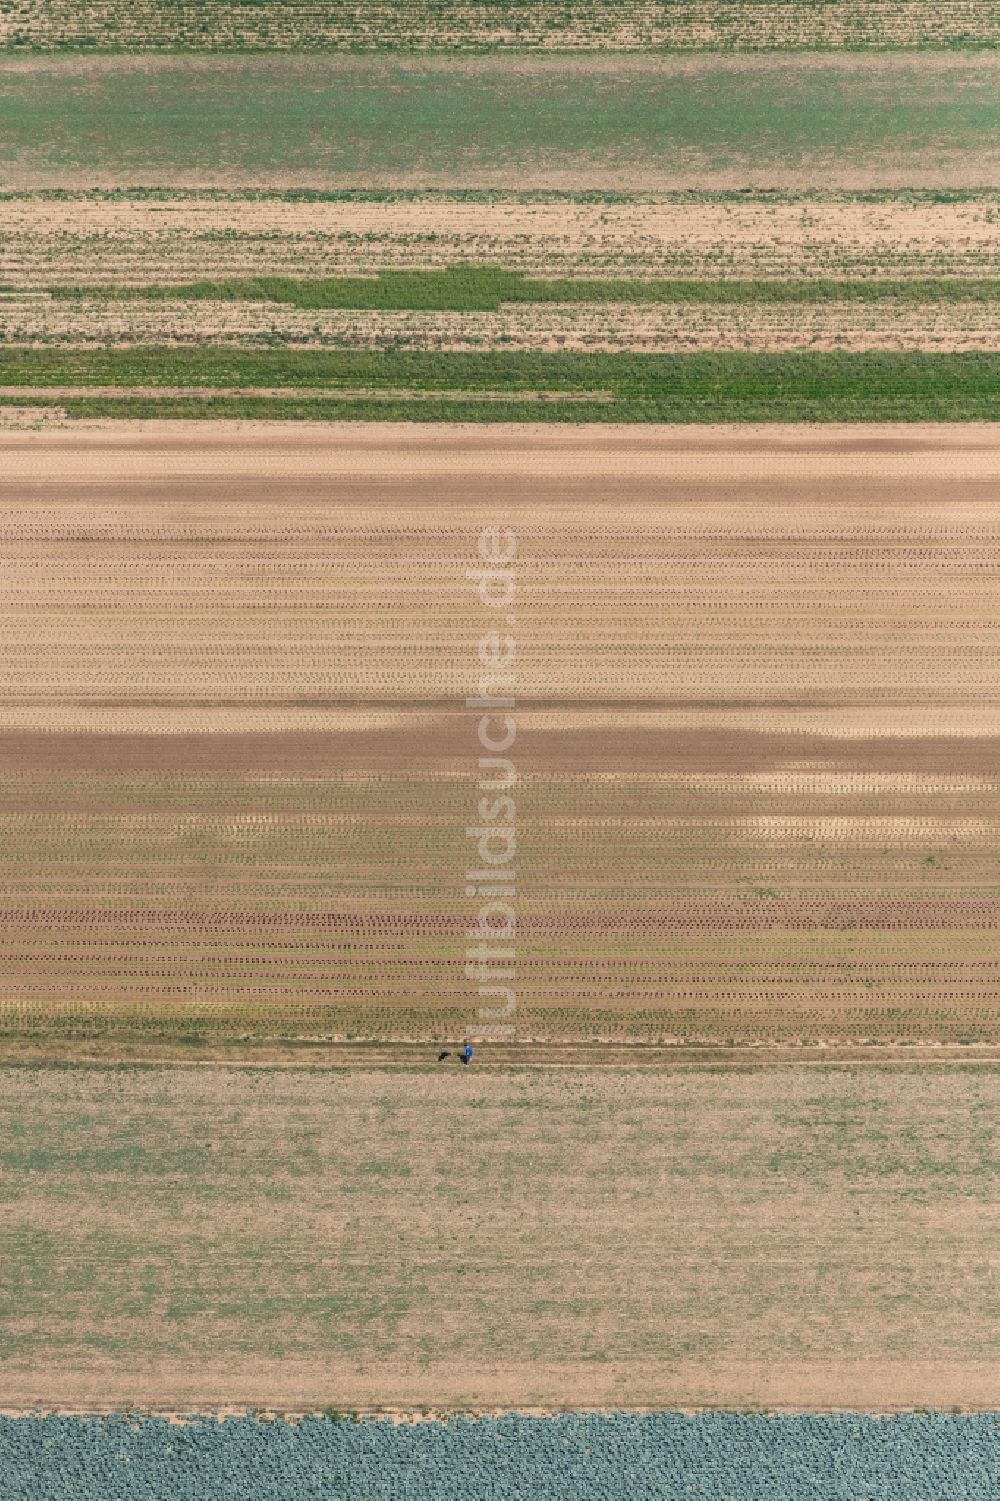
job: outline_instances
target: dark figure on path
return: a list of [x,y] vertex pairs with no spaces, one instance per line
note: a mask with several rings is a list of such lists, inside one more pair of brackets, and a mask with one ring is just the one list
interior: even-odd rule
[[[471,1062],[474,1050],[471,1044],[466,1043],[462,1051],[457,1055],[463,1065],[467,1065]],[[445,1050],[439,1053],[437,1062],[440,1062],[452,1056],[451,1050]]]

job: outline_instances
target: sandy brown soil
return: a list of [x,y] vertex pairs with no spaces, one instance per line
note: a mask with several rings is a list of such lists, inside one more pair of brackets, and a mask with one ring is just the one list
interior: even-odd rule
[[726,477],[728,464],[740,464],[743,477],[773,473],[778,477],[807,473],[812,462],[822,467],[820,477],[871,474],[872,454],[888,477],[915,477],[920,471],[938,478],[954,471],[962,480],[993,477],[999,464],[1000,423],[726,424],[613,425],[449,424],[212,422],[210,429],[198,421],[100,421],[57,434],[12,436],[3,440],[4,474],[21,487],[34,473],[48,486],[75,483],[127,483],[130,477],[159,474],[168,481],[182,461],[186,473],[249,475],[281,466],[315,475],[316,482],[352,474],[371,479],[497,473],[533,478],[556,473],[593,477],[597,483],[624,469],[662,475],[664,461],[687,479],[699,467]]
[[837,1410],[889,1412],[915,1409],[993,1411],[999,1398],[994,1367],[987,1361],[748,1361],[726,1363],[618,1361],[597,1366],[590,1362],[529,1365],[514,1362],[481,1366],[452,1362],[438,1366],[393,1364],[360,1372],[344,1361],[265,1360],[233,1354],[220,1361],[161,1359],[151,1371],[145,1363],[126,1372],[122,1361],[91,1362],[86,1370],[74,1370],[61,1355],[57,1364],[11,1365],[0,1373],[12,1412],[119,1412],[125,1410],[198,1412],[327,1410],[411,1416],[440,1413],[539,1412],[597,1410],[725,1409],[803,1412]]
[[5,436],[0,484],[0,735],[4,989],[0,1017],[7,1038],[254,1040],[452,1037],[476,1025],[478,1001],[464,974],[466,834],[476,809],[475,718],[463,706],[479,675],[470,647],[489,623],[466,578],[483,524],[512,526],[519,537],[518,663],[519,1037],[624,1042],[995,1042],[1000,1034],[995,856],[1000,810],[996,480],[1000,454],[995,428],[729,429],[205,428],[158,424]]

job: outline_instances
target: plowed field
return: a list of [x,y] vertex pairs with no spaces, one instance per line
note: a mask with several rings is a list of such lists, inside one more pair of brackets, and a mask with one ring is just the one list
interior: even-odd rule
[[1,1023],[10,1037],[200,1041],[457,1037],[476,1026],[477,995],[464,969],[471,907],[464,889],[477,799],[477,638],[490,624],[468,578],[482,526],[511,527],[518,539],[517,667],[518,1037],[666,1042],[995,1042],[1000,1034],[1000,866],[997,443],[993,428],[470,429],[466,428],[118,428],[4,436],[0,485]]

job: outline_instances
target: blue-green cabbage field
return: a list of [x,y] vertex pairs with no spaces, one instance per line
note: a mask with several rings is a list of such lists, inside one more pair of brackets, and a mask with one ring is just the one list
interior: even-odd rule
[[297,1421],[197,1418],[179,1425],[159,1418],[0,1417],[0,1493],[6,1501],[263,1501],[513,1501],[753,1501],[986,1501],[1000,1494],[1000,1415],[920,1414],[874,1417],[851,1414],[786,1416],[660,1413],[471,1419],[409,1423],[312,1417]]

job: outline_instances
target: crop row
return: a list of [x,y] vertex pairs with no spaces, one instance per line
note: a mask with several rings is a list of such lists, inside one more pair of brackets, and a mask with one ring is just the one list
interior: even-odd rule
[[[650,281],[821,282],[998,278],[1000,271],[997,193],[986,190],[971,194],[735,194],[585,195],[581,202],[564,193],[357,193],[331,194],[51,193],[3,195],[3,234],[0,238],[0,290],[46,291],[60,285],[225,283],[339,281],[387,273],[412,297],[417,292],[407,273],[421,272],[423,306],[430,290],[427,271],[448,273],[437,289],[454,297],[460,284],[468,300],[471,266],[482,298],[487,267],[505,267],[543,281],[645,282]],[[388,283],[373,294],[385,299]]]
[[740,6],[722,7],[707,0],[675,0],[667,6],[654,0],[625,0],[611,9],[599,0],[400,0],[363,5],[291,0],[275,5],[249,5],[233,0],[135,0],[126,8],[101,0],[10,0],[0,38],[9,48],[142,49],[163,48],[184,50],[251,49],[340,50],[423,49],[449,51],[520,48],[626,50],[650,48],[762,50],[792,48],[994,46],[1000,37],[1000,14],[994,0],[816,0],[749,0]]
[[[559,912],[539,910],[537,899],[528,898],[520,926],[521,938],[537,939],[558,931],[567,936],[577,933],[637,933],[681,934],[781,931],[908,932],[994,931],[1000,927],[1000,899],[978,900],[963,897],[922,900],[871,897],[850,899],[836,892],[827,896],[785,899],[744,894],[692,897],[667,900],[635,895],[617,905],[577,896],[561,904]],[[62,905],[6,906],[4,920],[6,933],[35,925],[50,935],[79,928],[97,934],[109,928],[128,935],[131,943],[139,933],[185,934],[196,940],[251,935],[311,933],[317,942],[330,933],[380,939],[425,935],[440,940],[465,930],[463,915],[446,909],[443,897],[439,912],[359,910],[285,910],[269,902],[260,908],[221,909],[207,904],[189,907]]]
[[[198,349],[147,347],[119,350],[7,349],[0,358],[0,386],[30,390],[33,404],[41,387],[122,386],[123,396],[60,396],[57,403],[72,415],[210,417],[252,416],[438,420],[681,421],[769,420],[910,420],[995,418],[1000,410],[1000,356],[985,354],[866,353],[720,354],[448,353],[255,350],[220,346]],[[568,407],[525,399],[537,391],[612,392],[614,402],[581,400]],[[175,385],[203,387],[205,396],[185,397],[123,394],[132,385],[168,390]],[[268,389],[321,386],[329,391],[322,396],[268,396]],[[401,389],[428,396],[458,393],[462,399],[414,401],[390,395]],[[388,392],[388,400],[337,394],[342,387]],[[210,394],[216,386],[239,388],[249,394],[229,397]],[[508,400],[478,400],[476,391],[508,392]],[[0,402],[17,404],[18,397],[9,393]]]
[[580,299],[536,305],[521,299],[495,312],[311,309],[264,301],[175,299],[103,301],[90,290],[83,297],[23,301],[0,299],[0,335],[5,346],[125,347],[144,344],[206,346],[216,343],[262,348],[394,351],[550,351],[680,353],[699,351],[865,351],[996,352],[1000,347],[993,302],[985,294],[994,284],[959,281],[952,284],[964,295],[922,302],[909,295],[838,302],[803,298],[748,301],[720,298],[694,302],[642,299],[601,304]]
[[494,266],[468,265],[438,269],[382,270],[377,276],[312,278],[264,276],[166,283],[145,280],[84,286],[56,283],[34,294],[66,301],[88,296],[99,302],[186,300],[222,302],[267,302],[307,309],[363,309],[495,311],[507,303],[662,304],[698,305],[764,303],[801,305],[815,302],[877,304],[888,302],[898,315],[896,304],[952,302],[994,304],[1000,297],[1000,281],[990,278],[840,280],[650,279],[642,280],[528,277],[522,272]]

